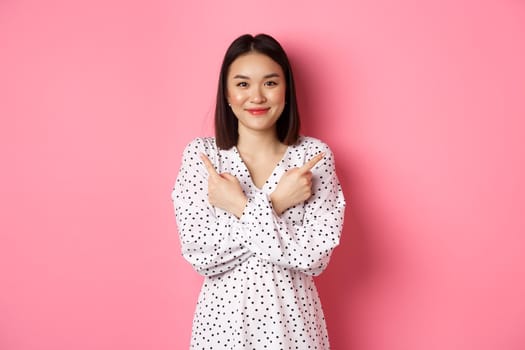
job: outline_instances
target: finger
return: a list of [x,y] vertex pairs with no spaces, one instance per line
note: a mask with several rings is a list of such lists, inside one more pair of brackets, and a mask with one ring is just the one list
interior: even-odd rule
[[220,176],[228,180],[232,181],[236,179],[237,178],[233,175],[229,173],[221,173]]
[[318,154],[311,159],[302,166],[301,169],[308,171],[312,169],[318,162],[324,158],[325,154],[325,152],[323,152]]
[[201,152],[200,157],[207,171],[210,176],[218,176],[218,174],[214,167],[214,166],[207,156],[203,153],[202,154]]

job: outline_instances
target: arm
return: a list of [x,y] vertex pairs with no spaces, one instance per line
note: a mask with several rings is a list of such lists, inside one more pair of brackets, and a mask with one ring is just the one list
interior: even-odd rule
[[249,199],[243,214],[237,224],[240,241],[257,256],[278,265],[297,270],[310,275],[319,275],[327,266],[333,249],[338,245],[344,217],[345,201],[339,182],[336,175],[333,155],[329,148],[323,144],[325,155],[324,160],[313,170],[312,189],[313,195],[304,205],[305,212],[302,224],[290,223],[276,213],[268,197],[260,191],[253,197]]
[[202,139],[196,139],[189,144],[184,151],[182,163],[172,194],[183,256],[194,268],[197,272],[205,276],[210,276],[220,274],[232,269],[241,264],[253,254],[240,242],[232,232],[234,228],[231,223],[232,219],[216,215],[216,210],[208,203],[208,173],[199,156],[200,153],[211,154],[212,148]]

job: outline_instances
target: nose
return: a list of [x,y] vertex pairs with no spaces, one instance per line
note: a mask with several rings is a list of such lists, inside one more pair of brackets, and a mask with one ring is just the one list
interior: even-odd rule
[[263,92],[260,87],[254,87],[254,92],[253,90],[251,101],[252,103],[256,103],[258,104],[266,102],[266,97],[265,97]]

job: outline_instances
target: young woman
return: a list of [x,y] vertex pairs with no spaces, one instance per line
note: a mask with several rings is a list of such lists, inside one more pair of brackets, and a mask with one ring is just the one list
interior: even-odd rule
[[314,138],[299,135],[299,118],[292,72],[287,56],[279,43],[268,35],[260,34],[256,36],[244,35],[236,39],[227,50],[221,67],[215,114],[215,137],[197,138],[186,147],[172,197],[174,203],[183,256],[205,278],[198,301],[194,319],[191,343],[191,349],[329,349],[329,341],[320,301],[312,277],[318,275],[326,268],[333,249],[338,245],[343,222],[345,202],[335,170],[333,154],[326,144]]

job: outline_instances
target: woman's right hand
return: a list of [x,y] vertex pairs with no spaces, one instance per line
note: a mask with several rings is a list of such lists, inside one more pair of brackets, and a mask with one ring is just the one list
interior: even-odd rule
[[201,153],[200,156],[203,163],[208,173],[208,200],[211,205],[227,211],[240,218],[248,201],[243,191],[237,178],[229,173],[218,173],[209,159],[205,154]]
[[324,152],[315,156],[302,166],[286,171],[281,178],[276,188],[270,197],[274,211],[279,215],[289,208],[307,200],[312,196],[312,176],[311,169],[325,156]]

